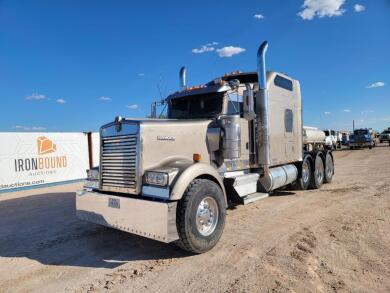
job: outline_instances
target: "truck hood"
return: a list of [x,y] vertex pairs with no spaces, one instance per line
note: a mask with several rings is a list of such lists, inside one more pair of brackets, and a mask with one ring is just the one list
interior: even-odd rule
[[139,194],[143,178],[145,171],[169,167],[178,167],[179,171],[192,164],[194,154],[198,154],[200,158],[200,162],[210,163],[210,158],[207,141],[207,131],[212,120],[176,120],[154,119],[121,119],[119,116],[114,122],[104,125],[100,130],[101,141],[100,182],[101,190],[135,194]]
[[132,123],[139,123],[140,141],[140,166],[142,175],[146,169],[147,170],[169,166],[173,166],[185,162],[193,162],[193,156],[195,153],[201,155],[201,162],[210,162],[210,157],[207,146],[207,130],[212,120],[164,120],[154,119],[152,120],[137,120],[139,121],[128,120],[125,122]]

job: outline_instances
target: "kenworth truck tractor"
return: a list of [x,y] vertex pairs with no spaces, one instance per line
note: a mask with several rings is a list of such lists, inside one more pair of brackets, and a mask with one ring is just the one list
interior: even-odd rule
[[[203,253],[215,246],[223,232],[227,207],[238,204],[246,204],[265,197],[274,190],[286,187],[301,189],[319,189],[323,183],[331,182],[334,172],[332,151],[324,149],[324,136],[319,129],[307,128],[303,134],[300,82],[284,74],[271,71],[266,72],[265,57],[268,45],[266,41],[258,48],[257,61],[257,72],[242,73],[236,72],[223,76],[201,86],[187,87],[185,67],[180,70],[181,89],[166,98],[168,119],[123,119],[119,116],[113,122],[100,127],[100,165],[98,169],[88,170],[88,177],[84,189],[78,192],[76,198],[77,216],[81,219],[164,242],[175,242],[182,248],[193,253]],[[320,141],[309,139],[313,133]]]

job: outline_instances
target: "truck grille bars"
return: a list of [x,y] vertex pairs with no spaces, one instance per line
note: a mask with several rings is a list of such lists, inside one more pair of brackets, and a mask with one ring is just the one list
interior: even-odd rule
[[102,137],[101,142],[101,153],[100,186],[101,190],[135,194],[137,193],[137,157],[138,149],[137,145],[138,135],[125,135],[121,136]]

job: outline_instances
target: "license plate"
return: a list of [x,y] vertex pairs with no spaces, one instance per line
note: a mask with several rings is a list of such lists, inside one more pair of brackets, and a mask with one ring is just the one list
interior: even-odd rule
[[120,199],[116,198],[109,198],[108,201],[108,207],[119,209],[120,209]]

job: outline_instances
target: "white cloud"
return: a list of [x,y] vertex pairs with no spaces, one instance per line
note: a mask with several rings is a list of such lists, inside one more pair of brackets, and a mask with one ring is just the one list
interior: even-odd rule
[[372,110],[363,110],[362,112],[361,110],[361,115],[366,115],[370,113],[374,113],[376,111]]
[[374,88],[381,87],[385,86],[385,83],[381,81],[380,81],[373,83],[365,87],[368,88]]
[[105,96],[102,96],[97,99],[103,101],[108,101],[113,100],[109,97]]
[[196,48],[192,49],[192,53],[196,54],[200,54],[210,52],[215,51],[215,46],[219,44],[219,43],[214,41],[212,42],[211,42],[201,46],[200,48]]
[[15,129],[27,131],[42,131],[47,129],[45,127],[37,126],[26,126],[16,125],[12,127]]
[[349,113],[352,111],[349,109],[345,109],[342,111]]
[[145,76],[145,73],[139,73],[137,74],[140,78],[141,77]]
[[220,49],[217,49],[216,51],[220,57],[231,57],[234,55],[236,55],[246,51],[246,49],[239,47],[229,46],[227,46]]
[[364,6],[359,4],[355,4],[354,7],[355,12],[361,12],[365,10],[365,7]]
[[132,110],[134,110],[138,109],[139,105],[138,107],[138,104],[129,104],[131,105],[127,105],[126,107]]
[[46,128],[44,127],[37,126],[33,126],[32,125],[31,130],[38,131],[46,130]]
[[254,17],[256,19],[260,19],[258,20],[263,19],[264,19],[264,16],[261,14],[255,14]]
[[55,101],[60,104],[65,104],[66,102],[64,99],[60,98]]
[[327,111],[323,113],[326,115],[330,115],[332,113]]
[[232,56],[243,52],[247,50],[239,47],[237,47],[229,46],[218,49],[216,49],[216,46],[220,43],[216,42],[212,42],[201,46],[200,48],[196,48],[192,49],[192,53],[196,54],[200,54],[204,53],[213,52],[215,51],[220,57],[232,57]]
[[343,4],[344,4],[346,0],[305,0],[302,8],[303,10],[296,14],[305,20],[310,20],[316,17],[322,18],[325,17],[341,16],[346,10],[341,8]]
[[26,97],[25,99],[28,100],[43,100],[48,98],[44,95],[36,93],[34,93],[32,94],[31,95]]

